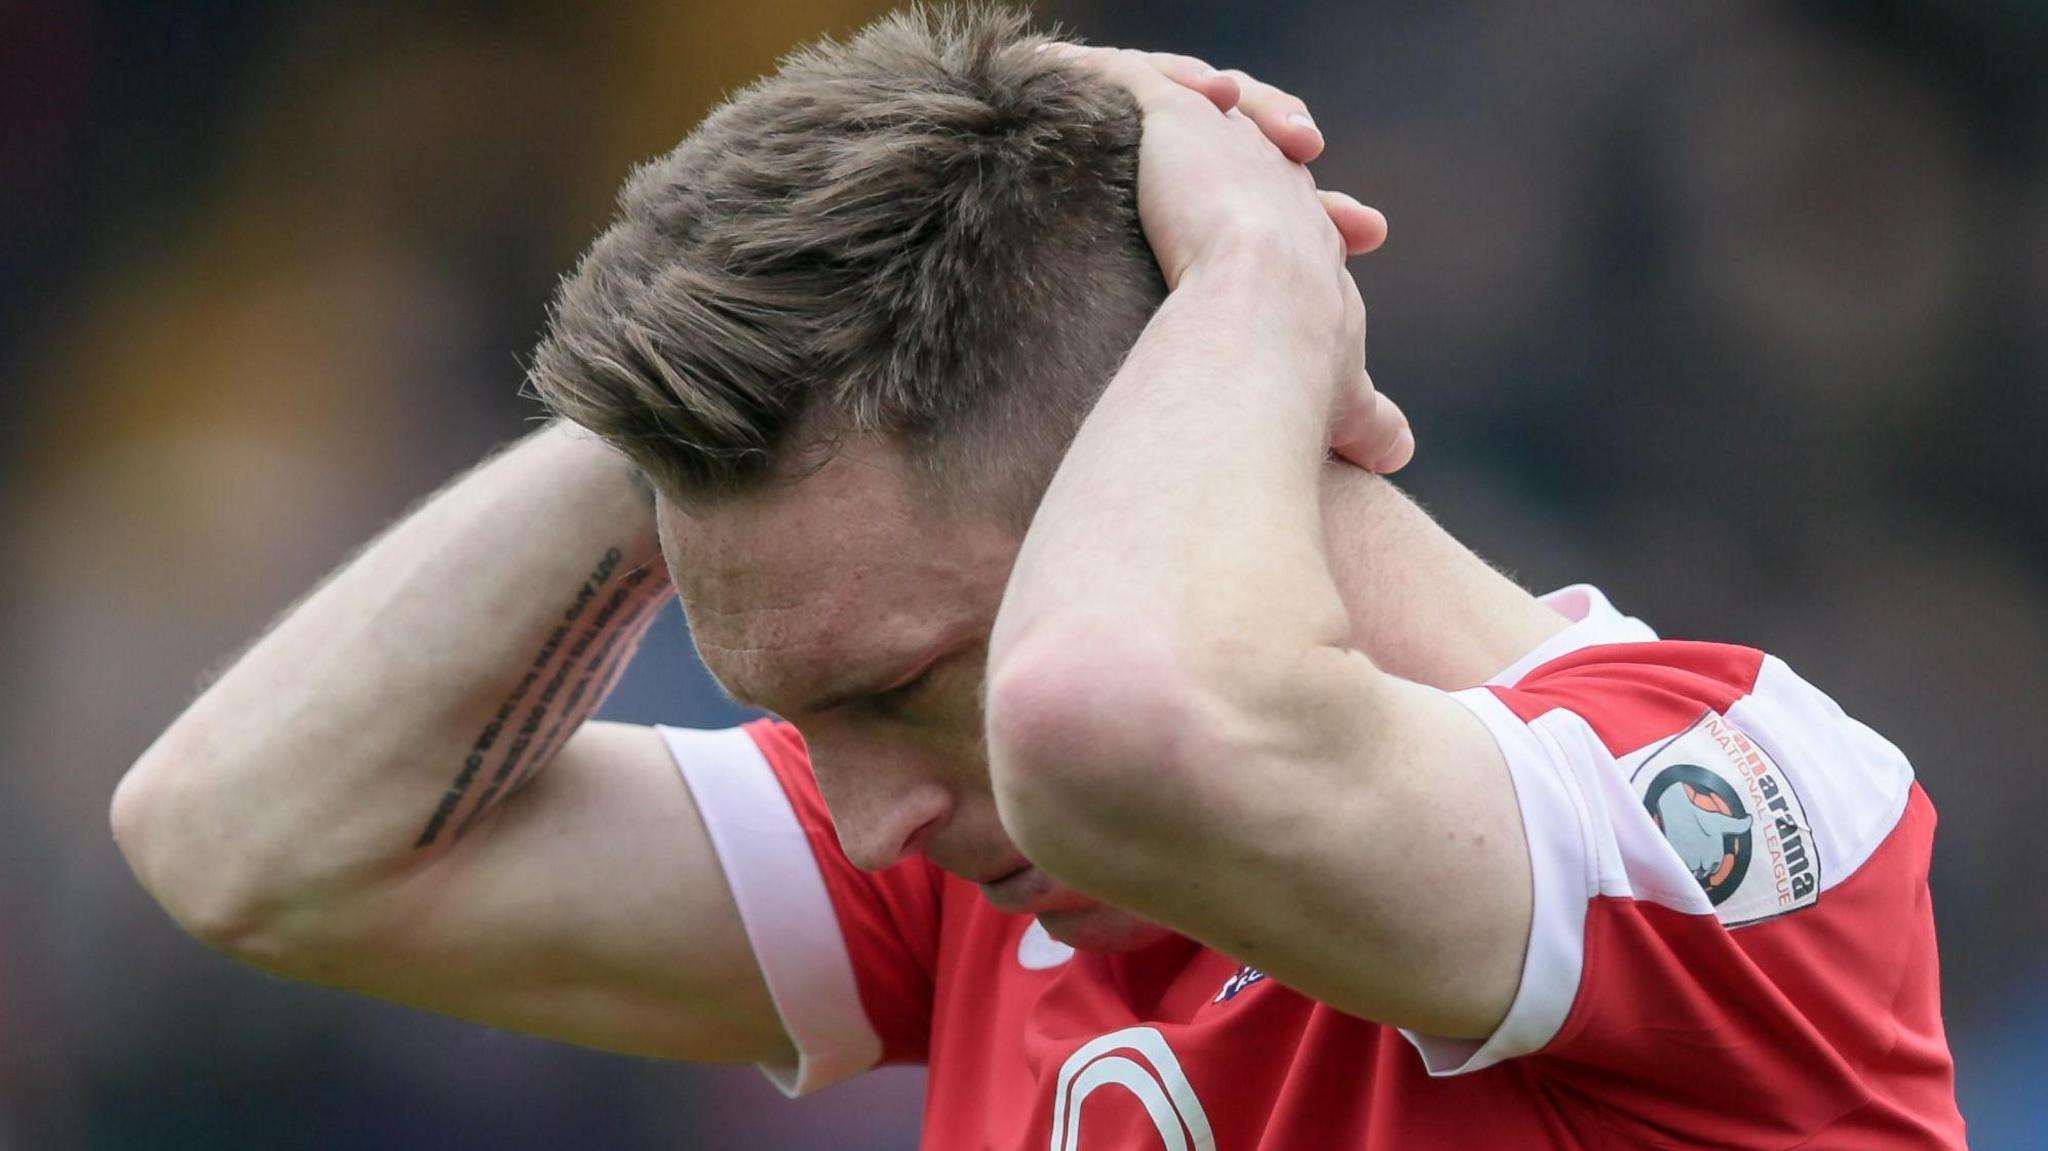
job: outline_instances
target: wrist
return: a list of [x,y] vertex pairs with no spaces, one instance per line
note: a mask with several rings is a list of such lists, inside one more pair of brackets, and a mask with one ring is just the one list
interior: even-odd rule
[[646,473],[626,455],[594,433],[568,420],[556,419],[526,440],[515,465],[533,482],[537,482],[580,503],[585,521],[611,525],[619,546],[633,565],[660,558],[654,487]]
[[1347,306],[1343,266],[1332,262],[1327,251],[1314,258],[1302,252],[1300,241],[1254,231],[1222,241],[1187,268],[1174,292],[1215,317],[1212,329],[1261,365],[1283,368],[1305,397],[1326,405],[1335,399],[1349,374],[1358,370],[1363,341],[1362,314]]

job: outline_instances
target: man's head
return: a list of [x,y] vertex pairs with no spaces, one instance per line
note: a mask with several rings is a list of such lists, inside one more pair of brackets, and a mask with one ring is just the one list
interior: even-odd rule
[[[1046,53],[1014,12],[972,10],[891,16],[847,42],[806,49],[719,109],[672,153],[636,172],[621,195],[620,214],[563,287],[535,363],[535,387],[557,412],[607,438],[654,480],[665,553],[709,667],[734,694],[782,714],[800,726],[848,854],[870,867],[920,852],[967,879],[994,881],[1024,863],[998,823],[988,783],[978,700],[985,644],[1022,531],[1081,421],[1166,293],[1137,218],[1138,109],[1125,92]],[[1048,927],[1079,946],[1120,948],[1147,935],[1133,919],[1058,890],[1032,870],[988,891],[1007,910],[1044,912]]]
[[776,73],[739,92],[670,153],[636,171],[621,193],[619,214],[562,288],[535,364],[536,385],[553,408],[624,448],[666,494],[708,501],[798,477],[846,437],[877,434],[895,444],[935,504],[1004,516],[1020,530],[1083,416],[1166,292],[1139,227],[1135,197],[1139,115],[1127,92],[1047,53],[1014,11],[970,9],[891,15],[845,43],[826,43],[792,54]]

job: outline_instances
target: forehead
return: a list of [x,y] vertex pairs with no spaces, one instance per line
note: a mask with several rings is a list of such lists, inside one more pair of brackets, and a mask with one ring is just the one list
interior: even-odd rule
[[1016,535],[992,521],[941,512],[919,495],[901,458],[880,444],[862,440],[849,444],[815,474],[764,491],[690,507],[663,500],[660,513],[663,548],[701,653],[713,673],[737,696],[780,710],[871,678],[911,671],[923,657],[985,638],[1017,549]]

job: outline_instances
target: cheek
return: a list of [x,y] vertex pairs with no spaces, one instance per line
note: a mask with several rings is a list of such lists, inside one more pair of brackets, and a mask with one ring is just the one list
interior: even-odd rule
[[964,791],[986,793],[989,788],[984,721],[977,694],[971,694],[962,699],[950,701],[938,710],[922,728],[919,741],[953,781]]
[[963,675],[934,693],[926,708],[916,716],[917,726],[925,731],[935,744],[942,745],[955,759],[970,759],[978,765],[985,762],[985,717],[981,696],[982,676],[976,674],[971,676]]
[[909,800],[916,806],[942,795],[953,797],[948,806],[972,805],[991,796],[978,712],[964,717],[946,717],[934,712],[915,717],[844,719],[805,733],[819,790],[837,819],[870,818]]
[[917,738],[900,725],[856,720],[842,720],[804,732],[815,778],[829,807],[837,814],[864,813],[909,793],[945,782],[944,763],[928,740]]
[[942,778],[952,787],[964,793],[986,793],[990,790],[984,737],[977,712],[942,721],[935,720],[907,733],[902,743],[904,754],[915,756],[922,769],[935,778]]
[[849,739],[844,735],[813,731],[807,728],[804,733],[811,769],[822,797],[836,818],[844,818],[866,803],[868,795],[877,789],[873,771],[862,766],[869,756],[860,741]]

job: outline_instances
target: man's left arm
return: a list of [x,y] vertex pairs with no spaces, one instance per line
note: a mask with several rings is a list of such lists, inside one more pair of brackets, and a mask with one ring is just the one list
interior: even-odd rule
[[987,696],[991,764],[1004,821],[1027,855],[1057,878],[1229,953],[1319,1000],[1360,1016],[1449,1037],[1484,1037],[1502,1020],[1516,992],[1531,916],[1531,867],[1511,781],[1499,749],[1480,722],[1449,696],[1386,675],[1350,645],[1352,627],[1326,559],[1318,487],[1328,445],[1367,465],[1399,459],[1409,448],[1363,372],[1363,312],[1342,257],[1361,243],[1319,210],[1313,182],[1241,117],[1227,115],[1127,54],[1094,52],[1085,59],[1134,91],[1146,114],[1139,183],[1141,217],[1173,291],[1078,435],[1028,532],[992,641]]

